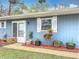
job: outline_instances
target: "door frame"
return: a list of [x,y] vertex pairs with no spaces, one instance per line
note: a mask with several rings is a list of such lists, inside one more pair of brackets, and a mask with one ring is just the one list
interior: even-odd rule
[[[24,22],[24,26],[25,24],[24,28],[25,26],[24,31],[25,31],[24,34],[25,32],[24,37],[26,41],[26,20],[20,20],[18,21],[12,21],[12,37],[13,35],[13,23],[18,23],[16,24],[23,22]],[[17,37],[16,37],[18,41],[18,25],[17,27]]]

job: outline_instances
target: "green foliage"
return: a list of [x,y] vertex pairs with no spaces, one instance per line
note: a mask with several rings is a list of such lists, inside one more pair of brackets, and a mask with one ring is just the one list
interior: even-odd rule
[[67,42],[66,44],[66,48],[70,49],[74,49],[76,46],[76,44],[75,43]]
[[23,3],[21,3],[20,6],[20,8],[24,9],[28,9],[27,5],[26,5]]
[[73,39],[69,40],[69,43],[75,43],[75,40],[72,38]]
[[37,7],[36,6],[32,6],[29,10],[29,12],[38,12]]
[[33,32],[30,32],[29,34],[29,38],[32,39],[33,37]]
[[16,13],[14,14],[22,14],[22,11],[21,13],[20,8],[16,8],[14,12]]
[[59,47],[63,46],[63,42],[58,40],[54,40],[53,43],[54,48],[55,47]]
[[71,41],[70,39],[70,41],[66,43],[66,47],[69,49],[74,49],[76,45],[76,44],[73,38]]
[[[9,1],[10,4],[10,2],[11,1],[11,4],[15,4],[13,6],[18,7],[17,8],[12,10],[15,12],[11,12],[17,14],[23,14],[25,12],[23,11],[28,12],[34,12],[47,11],[48,9],[47,4],[44,2],[45,0],[42,1],[42,0],[39,0],[41,1],[44,3],[39,3],[39,1],[35,4],[30,8],[23,2],[20,0],[11,0]],[[9,12],[10,14],[12,9],[11,8],[12,7],[11,5],[10,5],[10,9],[8,10],[10,10]]]
[[[0,59],[74,59],[76,58],[67,57],[59,56],[51,54],[39,53],[28,51],[19,50],[13,49],[0,48]],[[27,48],[26,47],[26,49],[27,49]],[[52,53],[53,53],[53,52],[52,51]]]
[[25,3],[20,3],[20,5],[16,8],[14,12],[16,13],[14,14],[23,14],[23,10],[22,12],[23,9],[27,11],[28,9],[27,5],[23,4]]
[[48,10],[47,4],[45,2],[39,3],[39,1],[34,5],[32,7],[32,12],[35,12],[46,11]]
[[50,28],[49,27],[48,32],[52,32],[54,31]]
[[50,27],[48,30],[48,33],[44,34],[44,38],[47,40],[51,39],[51,38],[53,35],[53,31]]

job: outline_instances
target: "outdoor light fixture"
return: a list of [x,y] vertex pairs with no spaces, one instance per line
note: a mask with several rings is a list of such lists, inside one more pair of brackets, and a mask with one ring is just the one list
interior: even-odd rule
[[29,21],[26,23],[29,24]]

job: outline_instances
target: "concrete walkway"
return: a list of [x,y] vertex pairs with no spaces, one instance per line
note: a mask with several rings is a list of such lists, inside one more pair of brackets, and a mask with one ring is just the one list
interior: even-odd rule
[[60,51],[47,49],[41,48],[35,48],[23,46],[21,44],[17,43],[15,44],[8,45],[3,47],[7,48],[11,48],[14,49],[25,50],[35,52],[45,53],[50,54],[61,56],[70,57],[79,59],[79,53],[68,52],[64,51]]

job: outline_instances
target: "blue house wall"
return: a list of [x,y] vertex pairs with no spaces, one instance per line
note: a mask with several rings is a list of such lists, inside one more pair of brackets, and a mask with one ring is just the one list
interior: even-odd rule
[[26,24],[26,34],[27,32],[26,36],[28,40],[29,38],[29,33],[32,32],[33,32],[33,36],[34,38],[37,32],[37,20],[35,19],[27,19],[29,20],[25,20],[27,21]]
[[38,38],[39,38],[42,43],[43,44],[47,45],[51,45],[53,40],[55,40],[55,39],[63,41],[64,44],[69,41],[73,40],[77,45],[78,46],[75,46],[79,48],[79,15],[64,15],[62,16],[58,16],[57,19],[57,33],[54,33],[53,38],[54,39],[52,39],[47,42],[43,37],[43,36],[45,33],[46,32],[42,32],[38,33],[37,30],[37,20],[33,19],[35,20],[29,20],[29,24],[27,25],[28,27],[27,29],[29,33],[30,32],[32,31],[34,34],[33,42],[34,41]]
[[58,23],[57,26],[58,30],[57,34],[54,35],[54,38],[62,41],[65,43],[73,39],[74,41],[77,45],[78,48],[79,46],[79,15],[68,15],[64,16],[58,16],[58,21],[57,19]]
[[[29,19],[27,20],[26,18],[27,23],[26,24],[26,32],[27,30],[26,34],[27,40],[29,37],[29,32],[33,32],[34,36],[33,34],[33,39],[31,40],[35,41],[38,37],[42,43],[42,44],[49,45],[47,44],[51,45],[53,40],[55,40],[55,39],[63,41],[64,44],[69,41],[73,39],[74,39],[74,42],[78,45],[75,47],[79,48],[79,15],[64,15],[62,16],[58,16],[57,19],[57,33],[54,33],[53,37],[54,38],[48,41],[46,41],[43,37],[43,35],[47,32],[37,32],[37,20],[35,19]],[[8,33],[8,37],[12,37],[12,21],[7,21],[7,28],[5,29],[0,29],[0,38],[3,38],[3,32],[7,32]]]
[[4,33],[6,32],[8,35],[8,37],[12,37],[12,25],[11,21],[7,21],[6,24],[6,28],[0,28],[0,39],[4,38]]

